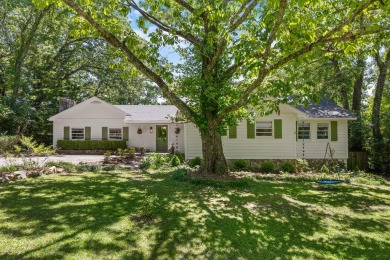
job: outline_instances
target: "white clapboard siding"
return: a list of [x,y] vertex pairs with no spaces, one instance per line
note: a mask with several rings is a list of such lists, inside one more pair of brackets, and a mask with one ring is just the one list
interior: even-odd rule
[[[179,152],[184,153],[184,131],[182,131],[178,134],[175,134],[175,129],[177,125],[179,125],[183,130],[183,125],[181,124],[128,124],[129,130],[129,146],[138,147],[143,146],[150,151],[156,151],[156,125],[168,125],[168,149],[170,146],[172,142],[175,147],[175,151]],[[137,133],[138,128],[142,128],[142,134]],[[154,128],[151,134],[150,132],[150,127]]]
[[[156,151],[156,124],[127,124],[123,123],[123,118],[121,119],[58,119],[53,122],[53,143],[56,148],[57,140],[63,140],[64,134],[64,127],[77,128],[91,127],[91,140],[102,140],[102,127],[115,128],[129,127],[129,139],[127,143],[127,147],[136,147],[145,146],[145,148],[151,151]],[[168,126],[168,148],[172,142],[175,147],[176,151],[184,153],[184,131],[182,131],[178,134],[175,133],[176,124],[164,124]],[[142,129],[142,134],[138,134],[137,131],[139,127]],[[153,132],[150,134],[150,127],[153,127]]]
[[[310,140],[298,140],[296,146],[296,158],[315,159],[322,159],[324,158],[327,145],[329,142],[331,149],[335,150],[334,159],[348,159],[348,124],[346,120],[335,120],[308,120],[304,122],[310,123]],[[329,127],[329,136],[328,140],[317,139],[317,123],[328,123]],[[330,124],[331,121],[337,121],[338,135],[338,141],[331,141]],[[327,158],[330,158],[328,151]]]
[[[100,102],[92,102],[83,103],[76,107],[57,115],[53,122],[53,144],[55,148],[57,144],[57,140],[63,140],[64,136],[64,127],[79,128],[91,127],[91,140],[102,140],[102,127],[115,128],[129,127],[129,139],[127,143],[127,147],[137,147],[144,146],[151,151],[156,151],[156,124],[130,124],[124,123],[124,113],[118,109],[106,103]],[[184,131],[181,131],[179,134],[175,134],[175,129],[178,125],[183,130],[183,124],[160,124],[163,125],[168,125],[168,148],[172,142],[178,152],[184,152]],[[139,127],[142,129],[142,134],[138,134],[137,131]],[[150,127],[154,128],[151,134],[150,132]]]
[[[275,119],[282,119],[282,139],[274,139],[274,137],[260,137],[256,136],[255,139],[247,139],[246,121],[241,122],[237,128],[237,139],[231,139],[227,136],[223,137],[223,142],[224,152],[227,159],[293,159],[297,158],[314,159],[324,159],[325,151],[328,141],[332,149],[336,150],[335,151],[334,159],[348,159],[348,127],[347,120],[312,120],[306,121],[311,123],[311,134],[312,140],[304,140],[305,148],[305,156],[303,156],[303,149],[302,140],[296,140],[296,115],[292,113],[283,113],[279,115],[274,114],[269,116],[257,119],[257,121],[272,121]],[[187,160],[197,156],[202,157],[202,146],[200,136],[198,131],[193,124],[187,124],[185,136],[186,138],[185,146]],[[324,140],[316,139],[317,133],[317,123],[329,123],[329,140]],[[338,141],[330,141],[330,121],[337,121],[338,133]]]
[[122,128],[128,125],[123,123],[123,118],[121,119],[79,119],[58,119],[53,122],[53,143],[56,148],[57,140],[63,140],[64,136],[64,127],[76,128],[80,128],[91,127],[91,140],[102,140],[102,127],[115,128]]
[[[275,139],[273,135],[268,137],[260,136],[255,136],[255,139],[247,139],[247,123],[244,119],[237,127],[237,138],[231,139],[227,136],[222,137],[224,152],[227,159],[295,159],[295,126],[296,118],[295,114],[284,111],[281,115],[274,114],[264,117],[259,117],[256,121],[273,121],[275,119],[282,119],[282,139]],[[191,124],[186,124],[186,157],[188,160],[197,156],[202,157],[201,147],[202,148],[200,136],[198,130]]]

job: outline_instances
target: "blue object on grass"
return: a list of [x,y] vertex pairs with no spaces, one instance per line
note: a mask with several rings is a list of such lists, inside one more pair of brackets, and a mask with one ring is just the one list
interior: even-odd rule
[[343,182],[343,180],[335,179],[331,180],[327,180],[323,179],[325,180],[317,180],[316,182],[320,184],[330,185],[331,184],[338,184]]

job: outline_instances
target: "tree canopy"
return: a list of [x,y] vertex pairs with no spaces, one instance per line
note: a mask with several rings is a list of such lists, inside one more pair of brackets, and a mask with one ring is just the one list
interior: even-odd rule
[[[308,64],[323,50],[331,51],[335,47],[342,49],[346,53],[355,52],[358,46],[364,45],[368,38],[375,34],[388,32],[390,28],[390,19],[382,19],[388,16],[388,1],[376,0],[355,0],[337,1],[275,0],[267,1],[251,0],[231,1],[225,0],[203,1],[165,0],[144,1],[124,0],[33,0],[43,10],[52,4],[64,5],[71,9],[77,16],[72,17],[73,24],[77,25],[80,34],[94,32],[125,55],[129,63],[158,86],[167,100],[178,107],[184,116],[198,127],[201,135],[204,162],[201,169],[205,172],[223,174],[228,171],[223,151],[220,133],[227,124],[234,124],[236,120],[249,115],[249,111],[254,107],[265,113],[277,108],[278,103],[286,101],[288,96],[306,97],[311,94],[311,85],[303,84],[293,76],[296,69]],[[160,48],[168,46],[182,57],[183,63],[173,64],[161,57]],[[146,45],[135,32],[140,29],[149,36],[149,40]],[[139,18],[134,22],[128,18],[133,13]]]
[[51,4],[40,10],[28,0],[5,0],[0,7],[0,133],[11,134],[20,133],[32,135],[39,138],[43,141],[51,142],[51,124],[46,120],[52,115],[58,112],[58,100],[64,97],[69,97],[78,102],[91,96],[98,96],[110,102],[121,104],[156,103],[160,93],[157,87],[152,85],[146,78],[141,76],[123,57],[120,52],[92,33],[84,33],[80,32],[78,23],[68,20],[73,15],[65,8],[58,8]]

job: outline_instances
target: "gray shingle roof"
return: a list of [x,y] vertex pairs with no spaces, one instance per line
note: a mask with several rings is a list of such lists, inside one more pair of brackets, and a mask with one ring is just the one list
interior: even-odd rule
[[144,122],[148,121],[153,122],[168,122],[166,123],[173,121],[169,118],[177,115],[178,110],[175,106],[171,105],[114,105],[114,107],[118,108],[126,113],[125,122]]
[[356,118],[356,116],[349,111],[339,106],[330,100],[326,98],[324,98],[317,104],[310,102],[310,106],[306,108],[305,106],[301,105],[296,106],[296,108],[304,113],[310,118]]

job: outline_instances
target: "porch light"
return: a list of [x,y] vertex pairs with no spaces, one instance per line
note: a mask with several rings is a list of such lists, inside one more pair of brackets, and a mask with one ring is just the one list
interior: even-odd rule
[[150,129],[150,133],[153,133],[153,127],[151,125]]

